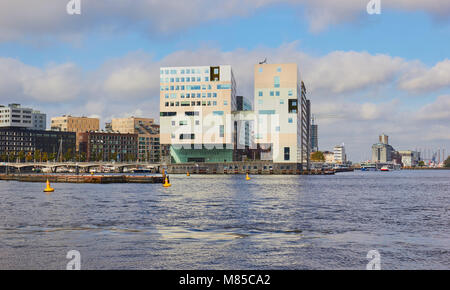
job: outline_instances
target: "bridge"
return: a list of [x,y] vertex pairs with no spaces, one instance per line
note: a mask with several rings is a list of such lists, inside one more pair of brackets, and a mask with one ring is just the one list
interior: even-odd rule
[[113,162],[34,162],[16,163],[0,162],[0,168],[16,168],[19,172],[23,169],[30,168],[40,169],[45,168],[50,168],[52,172],[56,173],[57,169],[60,167],[71,168],[88,172],[93,168],[109,167],[114,170],[119,170],[119,172],[123,172],[124,168],[154,168],[159,170],[160,164],[139,162],[129,162],[125,163]]

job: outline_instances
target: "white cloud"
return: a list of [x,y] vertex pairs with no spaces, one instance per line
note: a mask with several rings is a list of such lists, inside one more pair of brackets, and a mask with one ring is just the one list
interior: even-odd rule
[[[450,95],[444,95],[437,97],[436,101],[425,106],[419,110],[417,117],[418,120],[427,120],[442,121],[446,122],[450,125]],[[450,134],[450,129],[448,133]]]
[[366,52],[357,52],[351,51],[347,52],[341,51],[337,51],[320,58],[310,59],[304,73],[305,79],[312,90],[323,90],[337,94],[349,92],[375,86],[386,84],[391,82],[405,69],[406,63],[403,59],[380,54],[372,55]]
[[0,58],[0,94],[9,99],[24,99],[48,102],[52,101],[59,102],[70,100],[78,96],[83,85],[80,71],[75,64],[69,63],[58,65],[50,65],[42,69],[27,65],[17,60],[9,58]]
[[398,86],[402,89],[413,92],[417,92],[434,91],[450,87],[450,60],[446,59],[438,63],[431,68],[427,68],[422,65],[412,70],[403,77]]

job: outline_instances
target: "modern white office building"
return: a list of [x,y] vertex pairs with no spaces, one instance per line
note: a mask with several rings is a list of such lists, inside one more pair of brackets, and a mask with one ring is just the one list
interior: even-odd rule
[[162,150],[171,153],[161,158],[163,163],[208,162],[228,162],[233,160],[234,138],[232,116],[232,112],[237,109],[236,92],[236,86],[231,66],[227,65],[219,66],[164,67],[160,68],[160,124],[161,128],[160,141]]
[[346,151],[345,153],[345,148],[344,144],[336,146],[335,145],[333,152],[334,150],[334,162],[339,164],[343,164],[347,162]]
[[402,151],[398,151],[401,157],[401,161],[404,167],[412,167],[417,166],[420,160],[420,152],[408,150],[404,150]]
[[303,169],[309,168],[310,142],[310,103],[306,96],[306,88],[301,80],[297,64],[292,63],[286,64],[259,64],[254,66],[254,110],[257,117],[256,124],[257,132],[255,138],[261,152],[261,160],[269,160],[275,163],[294,163],[303,165]]
[[46,115],[38,111],[34,111],[33,109],[23,107],[19,104],[9,104],[8,106],[0,105],[0,127],[17,127],[30,129],[37,130],[46,130]]

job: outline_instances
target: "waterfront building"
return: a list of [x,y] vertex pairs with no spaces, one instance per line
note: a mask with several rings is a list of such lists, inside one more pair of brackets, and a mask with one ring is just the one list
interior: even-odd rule
[[404,167],[412,167],[417,166],[420,160],[420,153],[416,151],[408,150],[401,150],[397,152],[400,154],[401,158],[401,163],[402,163]]
[[73,116],[69,115],[64,115],[60,117],[55,117],[51,118],[51,131],[71,132],[75,132],[77,137],[76,138],[76,151],[80,153],[80,147],[81,137],[80,133],[91,131],[99,131],[100,121],[98,118],[78,117]]
[[314,117],[311,122],[311,127],[310,132],[311,140],[310,145],[311,143],[311,152],[314,152],[319,151],[318,142],[318,125],[313,122],[315,122]]
[[347,158],[344,144],[340,145],[338,145],[334,147],[333,151],[334,155],[334,163],[340,164],[344,164],[347,163]]
[[236,86],[231,66],[227,65],[215,66],[165,67],[160,68],[160,118],[161,132],[160,136],[161,152],[166,152],[161,158],[162,163],[209,162],[223,162],[232,161],[234,145],[233,140],[234,132],[231,118],[232,112],[237,110]]
[[86,161],[116,161],[120,162],[133,161],[137,160],[137,150],[138,134],[131,134],[113,133],[94,131],[89,132],[79,133],[76,135],[79,139],[79,149],[86,157]]
[[100,121],[98,118],[79,117],[75,117],[70,115],[64,115],[60,117],[55,117],[51,118],[51,130],[56,131],[81,133],[89,131],[99,131]]
[[15,154],[16,156],[21,152],[26,155],[33,155],[33,159],[35,153],[41,153],[40,158],[42,159],[45,153],[47,160],[54,159],[65,157],[72,158],[75,151],[75,145],[76,137],[75,133],[69,132],[60,132],[37,130],[27,128],[13,127],[0,127],[0,155],[6,155]]
[[260,160],[260,154],[257,149],[254,136],[255,128],[255,121],[256,117],[254,111],[248,110],[233,111],[232,119],[234,123],[234,129],[233,127],[234,136],[233,143],[235,144],[233,161],[239,161]]
[[393,147],[388,143],[388,136],[384,134],[383,134],[379,136],[379,143],[374,144],[372,147],[372,160],[373,162],[382,163],[392,162],[394,159],[395,151]]
[[46,130],[46,114],[34,110],[30,108],[21,107],[21,104],[9,104],[8,106],[0,105],[0,127],[17,127],[30,129],[35,130]]
[[131,117],[129,118],[120,118],[112,119],[111,126],[111,131],[114,132],[136,134],[138,134],[137,150],[138,156],[138,160],[152,163],[156,163],[160,162],[160,125],[154,123],[154,119],[150,118],[141,118]]
[[110,122],[106,122],[105,125],[105,132],[109,132],[109,133],[113,132],[112,127],[112,123]]
[[324,151],[323,154],[324,155],[325,163],[327,163],[331,164],[335,162],[334,153],[335,152],[328,151]]
[[254,66],[254,108],[256,116],[256,142],[261,153],[261,160],[269,160],[275,163],[294,163],[298,165],[297,169],[305,169],[309,168],[310,156],[310,102],[306,97],[306,88],[304,84],[301,80],[297,64],[293,63],[283,64],[265,64],[259,64]]

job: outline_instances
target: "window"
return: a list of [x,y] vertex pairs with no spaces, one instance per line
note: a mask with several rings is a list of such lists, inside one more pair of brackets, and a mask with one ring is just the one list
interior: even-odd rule
[[276,96],[280,96],[280,92],[278,91],[276,91]]
[[217,74],[215,75],[219,74],[219,68],[215,67],[217,68],[214,68],[214,74]]
[[263,72],[263,68],[261,66],[259,69],[259,73],[262,73]]
[[289,161],[290,157],[290,148],[288,147],[284,147],[284,159],[285,161]]
[[195,134],[180,134],[180,140],[191,139],[191,140],[195,139]]
[[293,123],[293,118],[288,118],[288,123]]
[[163,117],[167,117],[176,116],[176,112],[160,112],[160,116]]
[[177,124],[175,123],[177,122],[173,121],[171,122],[172,126],[175,126]]
[[274,79],[274,86],[275,88],[279,88],[280,86],[280,78],[279,76],[275,76]]
[[222,111],[213,111],[213,115],[219,116],[223,116],[224,114],[224,112]]
[[217,85],[217,89],[231,89],[231,85],[229,84],[224,84],[220,85]]
[[297,105],[297,100],[295,99],[289,99],[288,112],[291,113],[297,113],[298,108]]
[[274,96],[274,91],[271,91],[270,94],[270,96]]
[[261,105],[263,104],[263,100],[259,99],[261,100],[258,100],[258,104]]
[[175,134],[173,132],[171,135],[171,139],[175,139]]
[[225,100],[224,99],[224,104],[225,106],[228,105],[228,102]]
[[275,129],[276,132],[280,132],[280,126],[277,126]]
[[261,91],[258,92],[259,97],[262,97],[263,96],[263,92]]
[[288,96],[293,96],[293,90],[289,90],[288,92]]
[[284,104],[284,100],[282,99],[280,99],[280,104]]
[[277,70],[277,72],[281,72],[282,71],[281,67],[278,67]]
[[220,135],[218,136],[223,137],[224,137],[224,125],[220,125],[219,128],[219,133]]
[[182,126],[187,125],[187,121],[185,120],[181,121],[180,120],[179,125]]
[[199,114],[199,112],[197,111],[186,111],[185,114],[187,116],[198,116]]
[[270,115],[275,114],[275,110],[259,110],[259,114],[264,115],[264,114],[266,115]]

